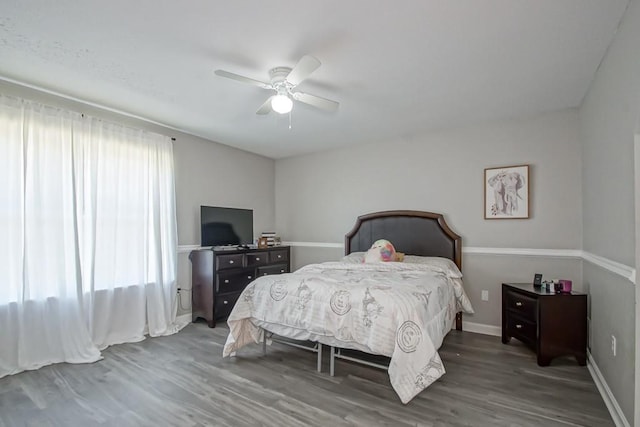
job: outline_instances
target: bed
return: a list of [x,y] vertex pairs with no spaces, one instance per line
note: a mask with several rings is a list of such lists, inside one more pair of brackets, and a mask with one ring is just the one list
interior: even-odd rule
[[[345,256],[341,261],[309,265],[289,274],[261,277],[247,286],[228,318],[230,332],[223,351],[223,356],[231,356],[243,346],[253,342],[266,344],[268,333],[302,342],[306,340],[317,344],[311,348],[318,353],[318,370],[321,369],[322,344],[331,346],[330,370],[333,375],[335,357],[359,361],[346,351],[354,350],[367,354],[389,357],[388,371],[392,386],[402,402],[406,403],[446,372],[437,351],[445,335],[455,326],[460,331],[462,312],[473,312],[461,282],[461,238],[449,228],[441,214],[417,211],[386,211],[359,216],[352,230],[345,237]],[[391,241],[398,252],[406,254],[404,262],[363,263],[360,258],[378,238]]]

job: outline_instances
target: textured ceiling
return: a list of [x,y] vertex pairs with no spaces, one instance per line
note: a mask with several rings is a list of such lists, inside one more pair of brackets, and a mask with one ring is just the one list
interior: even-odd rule
[[[629,0],[491,0],[355,1],[329,0],[310,2],[289,0],[257,1],[184,1],[154,0],[132,1],[3,0],[0,10],[0,76],[152,120],[218,142],[274,158],[280,158],[342,146],[409,137],[437,129],[456,127],[487,120],[525,116],[579,105],[614,34]],[[254,113],[271,93],[263,89],[215,76],[214,69],[222,69],[267,82],[269,69],[279,66],[293,67],[304,54],[314,55],[323,65],[299,86],[299,90],[341,102],[339,112],[327,113],[296,102],[291,117],[274,114],[259,116]]]

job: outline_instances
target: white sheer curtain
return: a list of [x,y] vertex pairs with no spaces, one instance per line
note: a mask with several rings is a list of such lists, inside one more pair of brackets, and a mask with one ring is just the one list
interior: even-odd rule
[[57,362],[91,362],[100,359],[100,349],[112,344],[143,340],[145,333],[155,336],[175,333],[182,325],[176,324],[176,228],[173,162],[171,141],[167,137],[133,129],[36,103],[0,95],[0,267],[0,377]]

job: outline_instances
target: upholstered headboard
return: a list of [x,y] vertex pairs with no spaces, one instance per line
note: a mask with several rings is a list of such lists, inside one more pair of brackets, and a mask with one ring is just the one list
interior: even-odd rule
[[419,211],[403,210],[401,211],[383,211],[359,216],[352,230],[345,237],[345,254],[362,251],[367,251],[377,239],[387,239],[392,243],[397,251],[410,255],[431,256],[437,256],[451,259],[462,269],[462,239],[449,228],[441,214]]

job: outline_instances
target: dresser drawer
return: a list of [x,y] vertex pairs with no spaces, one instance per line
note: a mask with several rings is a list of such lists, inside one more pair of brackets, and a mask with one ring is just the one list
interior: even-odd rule
[[507,331],[509,335],[535,346],[537,338],[537,324],[526,320],[516,315],[509,314],[506,323]]
[[216,255],[216,270],[220,270],[232,268],[238,268],[243,266],[243,254],[226,254],[222,255]]
[[287,273],[289,272],[289,268],[288,264],[279,264],[277,265],[273,265],[261,267],[258,268],[258,276],[265,276],[270,275]]
[[272,250],[269,255],[270,259],[270,263],[272,263],[288,261],[288,250],[284,249],[282,250]]
[[264,265],[268,264],[269,260],[269,253],[265,251],[266,252],[260,252],[250,253],[246,255],[247,265],[249,267]]
[[240,291],[243,290],[246,285],[255,279],[253,269],[249,270],[233,271],[224,271],[217,274],[217,282],[216,293],[221,294]]
[[240,291],[236,293],[230,294],[220,295],[216,297],[215,306],[215,318],[220,319],[227,318],[231,312],[241,293]]
[[535,299],[514,291],[508,290],[506,294],[505,308],[512,312],[529,321],[536,322],[537,300]]

